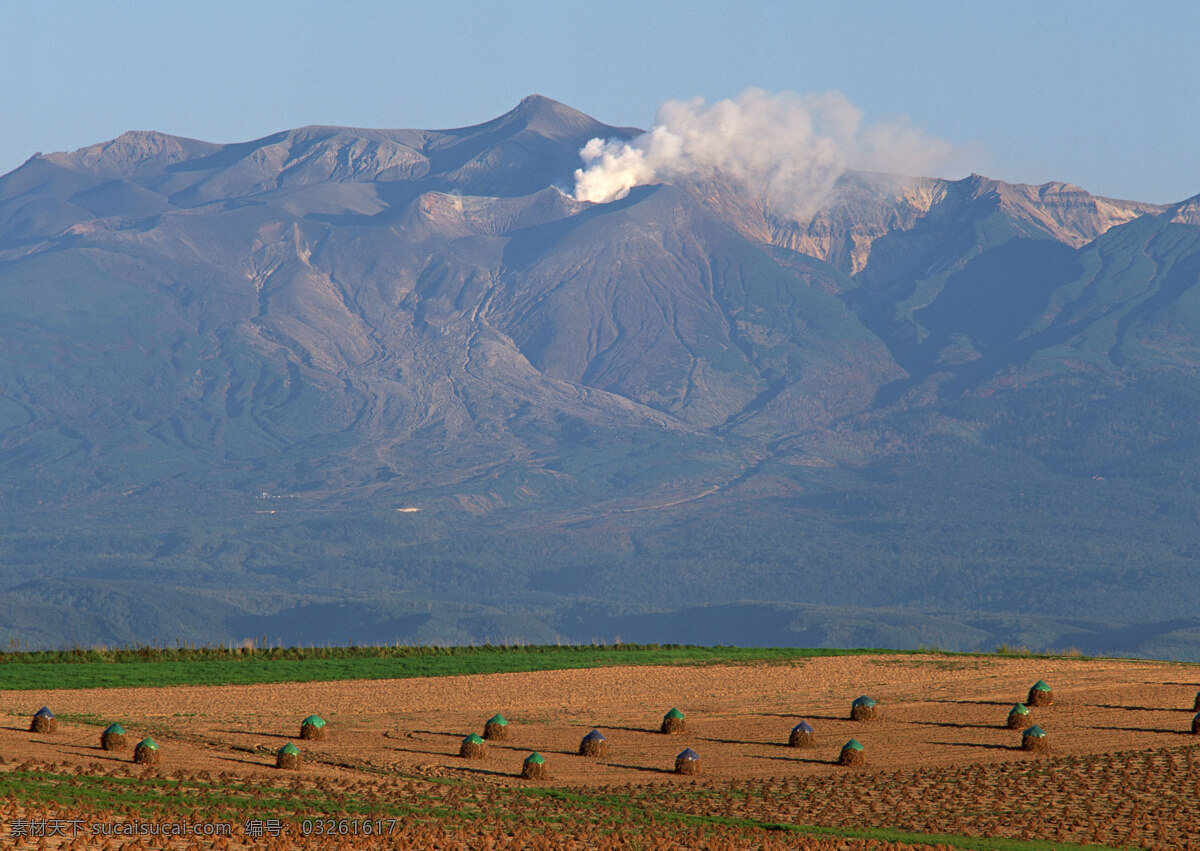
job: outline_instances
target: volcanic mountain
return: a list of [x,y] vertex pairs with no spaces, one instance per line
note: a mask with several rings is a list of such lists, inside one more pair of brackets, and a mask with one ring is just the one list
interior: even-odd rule
[[570,196],[581,147],[591,138],[631,139],[639,130],[609,126],[536,95],[501,117],[475,127],[438,131],[308,127],[227,145],[138,131],[71,153],[37,155],[0,180],[0,553],[0,636],[36,644],[169,640],[367,641],[602,640],[988,646],[998,641],[1185,656],[1196,632],[1200,384],[1200,201],[1161,206],[1094,197],[1069,184],[1011,185],[974,175],[958,181],[846,172],[818,214],[782,218],[734,183],[714,180],[637,187],[623,201],[590,205]]

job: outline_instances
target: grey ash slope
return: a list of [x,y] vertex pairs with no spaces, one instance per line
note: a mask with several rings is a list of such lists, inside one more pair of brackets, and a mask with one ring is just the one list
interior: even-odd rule
[[[1199,233],[1194,200],[1167,208],[1093,197],[1070,185],[1015,186],[975,176],[959,181],[846,174],[827,209],[807,220],[780,220],[728,183],[645,186],[613,205],[582,205],[564,194],[588,138],[633,136],[537,95],[490,123],[441,131],[307,127],[229,146],[140,132],[72,153],[36,157],[0,180],[0,491],[4,514],[0,628],[44,642],[156,639],[220,640],[277,628],[285,640],[416,640],[672,638],[683,622],[719,625],[725,641],[986,644],[991,641],[1102,643],[1109,626],[1127,628],[1128,648],[1176,654],[1193,602],[1196,463]],[[1024,492],[1042,494],[1054,509],[1032,508]]]
[[[710,440],[703,432],[740,414],[774,384],[795,385],[788,392],[830,396],[829,404],[775,402],[783,424],[822,422],[845,411],[848,388],[860,409],[883,380],[895,377],[886,351],[835,298],[804,284],[681,191],[653,188],[629,203],[587,210],[548,185],[569,180],[575,152],[591,136],[621,134],[547,100],[531,98],[502,119],[469,130],[434,133],[306,129],[221,148],[148,134],[129,134],[108,144],[46,159],[72,176],[42,185],[76,219],[40,244],[9,236],[13,293],[23,279],[39,290],[33,313],[10,312],[68,348],[63,391],[32,424],[77,421],[100,480],[137,486],[145,475],[111,440],[110,424],[95,424],[119,405],[134,412],[134,427],[186,464],[191,452],[258,474],[262,490],[364,485],[381,474],[434,482],[460,468],[530,457],[561,421],[579,420],[594,428],[649,429]],[[269,473],[258,451],[339,439],[351,436],[345,455],[323,458],[325,481],[295,481],[288,467]],[[78,206],[102,190],[111,198],[136,196],[145,202],[126,216],[99,216]],[[98,369],[126,375],[175,368],[174,378],[110,375],[102,395],[86,398]],[[73,316],[81,298],[92,304],[97,340]],[[152,336],[135,350],[106,338],[116,335]],[[57,287],[62,298],[61,316],[40,312]],[[847,361],[851,367],[831,391],[827,373]],[[90,281],[77,296],[67,292],[81,273]],[[106,182],[80,189],[80,171]],[[18,221],[24,208],[24,193],[10,204]],[[29,183],[19,169],[7,183]],[[360,470],[362,453],[379,462]],[[468,195],[484,185],[495,195]]]

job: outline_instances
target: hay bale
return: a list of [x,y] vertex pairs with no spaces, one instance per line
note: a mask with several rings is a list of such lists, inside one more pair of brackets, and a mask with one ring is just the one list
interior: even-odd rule
[[545,759],[539,753],[535,751],[524,760],[521,773],[521,778],[529,780],[544,780],[549,778],[548,770],[545,764]]
[[1054,701],[1054,696],[1052,690],[1044,681],[1040,680],[1030,688],[1026,704],[1028,706],[1048,706],[1052,705]]
[[1022,736],[1022,749],[1027,751],[1036,752],[1048,752],[1050,748],[1047,734],[1040,727],[1036,725],[1025,730]]
[[483,739],[492,741],[505,740],[509,739],[509,722],[500,714],[498,713],[486,722],[483,735]]
[[102,732],[101,739],[101,748],[106,751],[124,750],[128,746],[126,730],[118,724],[113,723]]
[[850,718],[855,721],[868,721],[877,719],[880,713],[876,701],[867,696],[863,695],[853,701],[852,704]]
[[684,716],[678,709],[673,707],[664,717],[660,728],[660,732],[666,734],[676,734],[686,732],[686,724]]
[[482,759],[486,757],[487,753],[487,745],[483,738],[476,734],[471,734],[463,739],[460,749],[460,757],[470,759]]
[[1192,719],[1191,731],[1193,735],[1200,735],[1200,712]]
[[675,773],[685,775],[696,775],[701,774],[700,758],[696,752],[688,748],[677,755],[675,762]]
[[276,766],[277,769],[293,770],[299,770],[303,764],[303,759],[301,751],[293,744],[289,742],[283,746],[277,751]]
[[580,744],[578,754],[581,756],[599,758],[606,758],[608,754],[608,749],[605,737],[598,730],[594,729],[583,738]]
[[325,721],[316,715],[310,715],[302,721],[300,736],[301,740],[325,740],[328,736],[328,729]]
[[1022,704],[1015,704],[1008,713],[1006,725],[1008,729],[1024,729],[1028,727],[1032,724],[1031,714],[1028,708]]
[[845,766],[858,766],[865,765],[866,761],[864,747],[855,739],[850,739],[842,748],[839,755],[838,764]]
[[798,748],[815,746],[815,733],[812,727],[806,721],[802,721],[792,729],[788,742],[789,747]]
[[1199,712],[1200,712],[1200,692],[1197,692],[1194,703],[1193,710]]
[[44,706],[31,718],[30,731],[36,733],[55,733],[57,730],[57,719],[47,706]]
[[152,738],[148,737],[138,743],[134,750],[133,758],[133,762],[137,764],[156,766],[160,764],[160,747]]

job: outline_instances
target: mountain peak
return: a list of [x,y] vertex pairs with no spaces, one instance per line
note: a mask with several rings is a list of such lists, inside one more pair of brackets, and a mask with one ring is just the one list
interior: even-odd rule
[[1171,207],[1167,210],[1171,215],[1170,222],[1179,224],[1200,225],[1200,193]]
[[570,109],[560,102],[537,93],[534,93],[523,98],[519,103],[517,109],[561,108]]
[[174,136],[157,131],[127,131],[114,139],[69,152],[48,154],[44,159],[64,168],[91,173],[107,177],[128,177],[150,162],[159,167],[206,154],[218,148],[215,144]]
[[515,108],[489,123],[504,126],[519,125],[524,130],[528,130],[551,139],[559,139],[589,134],[603,135],[614,130],[623,131],[628,128],[611,128],[591,117],[565,104],[539,94],[531,94],[521,100]]

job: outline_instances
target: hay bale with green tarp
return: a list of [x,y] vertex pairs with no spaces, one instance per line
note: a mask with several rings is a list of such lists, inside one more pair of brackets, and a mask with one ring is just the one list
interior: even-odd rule
[[1026,703],[1027,706],[1049,706],[1053,704],[1054,700],[1054,695],[1052,689],[1042,680],[1038,680],[1030,689]]
[[290,742],[283,746],[277,751],[276,764],[276,769],[295,770],[299,770],[303,764],[303,759],[302,754],[299,748]]
[[476,734],[471,734],[463,739],[460,748],[460,757],[470,759],[482,759],[486,757],[487,753],[487,746],[485,740],[480,736]]
[[798,748],[815,746],[815,733],[813,728],[806,721],[802,721],[792,729],[788,742],[789,747]]
[[134,750],[133,761],[138,764],[156,766],[160,764],[160,747],[151,737],[147,737],[137,744]]
[[606,738],[599,730],[594,729],[582,738],[578,753],[581,756],[597,758],[603,758],[607,757],[608,751]]
[[699,755],[693,749],[688,748],[677,755],[675,762],[675,773],[685,775],[697,775],[701,773],[701,768]]
[[524,760],[521,773],[521,778],[529,780],[544,780],[549,777],[548,770],[545,763],[545,759],[539,753],[535,751]]
[[490,741],[507,740],[510,734],[509,727],[509,723],[502,714],[497,713],[489,719],[485,724],[483,738]]
[[1025,730],[1022,736],[1022,749],[1027,751],[1038,752],[1047,752],[1049,749],[1049,742],[1047,734],[1039,726],[1035,725]]
[[876,701],[868,696],[863,695],[853,701],[852,704],[850,718],[855,721],[866,721],[878,719],[880,713]]
[[856,739],[852,739],[842,746],[837,764],[845,766],[857,766],[865,764],[865,751],[863,746]]
[[664,715],[660,729],[660,732],[666,734],[676,734],[686,732],[686,724],[684,716],[678,709],[673,707]]
[[328,736],[328,729],[325,721],[316,715],[310,715],[302,721],[300,736],[301,740],[325,740]]
[[1006,726],[1010,729],[1024,729],[1028,727],[1032,724],[1031,714],[1028,708],[1022,704],[1015,704],[1008,713]]
[[52,733],[56,732],[58,726],[56,717],[53,713],[47,706],[42,706],[34,715],[31,720],[30,727],[30,732],[39,733]]
[[112,724],[103,731],[101,737],[101,748],[106,751],[124,750],[128,746],[126,730],[120,725],[115,723]]

